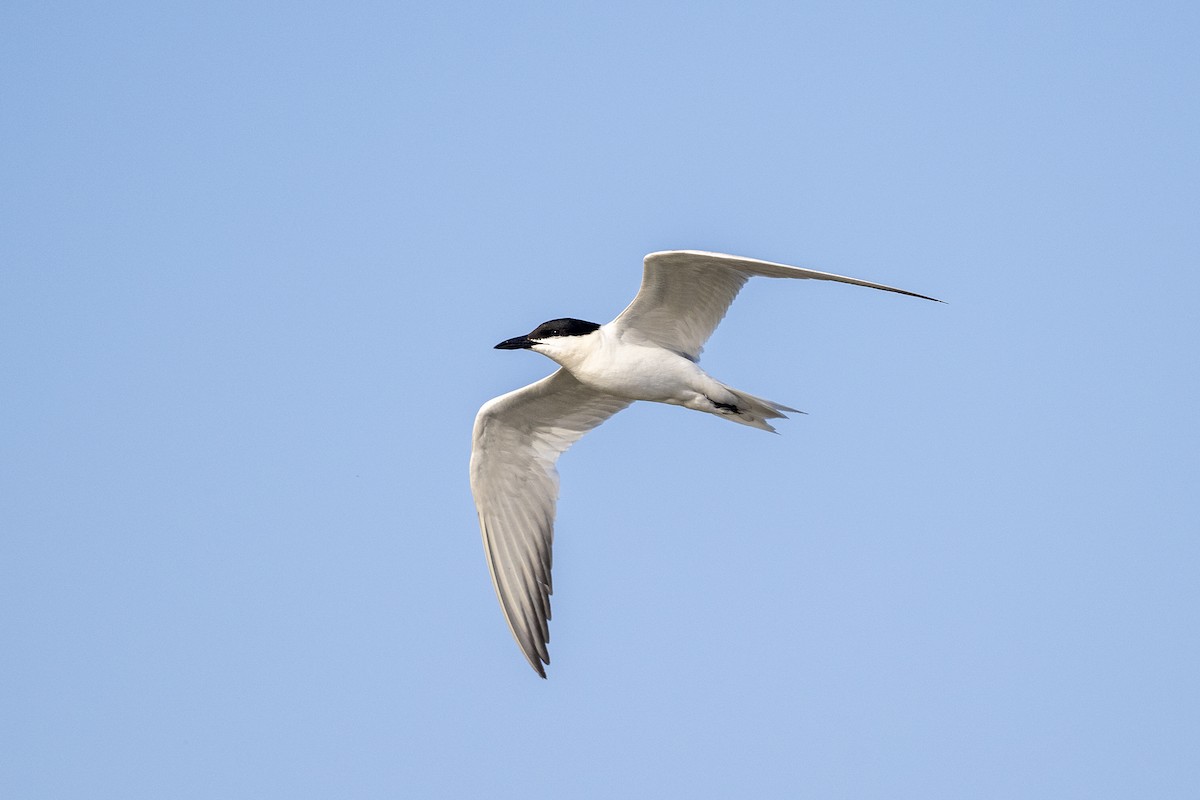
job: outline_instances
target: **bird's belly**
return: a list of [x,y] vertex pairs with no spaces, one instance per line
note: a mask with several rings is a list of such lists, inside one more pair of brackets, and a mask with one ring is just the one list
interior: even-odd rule
[[590,359],[570,370],[578,380],[600,391],[629,399],[682,404],[702,390],[706,382],[713,381],[696,364],[680,356],[658,348],[640,348],[643,352],[634,351],[623,354],[621,360]]

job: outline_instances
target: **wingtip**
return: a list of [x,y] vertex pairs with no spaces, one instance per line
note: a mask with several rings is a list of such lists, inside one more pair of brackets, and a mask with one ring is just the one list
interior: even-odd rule
[[937,303],[946,304],[945,301],[929,296],[905,290],[888,287],[890,291],[919,299],[923,299],[929,301]]

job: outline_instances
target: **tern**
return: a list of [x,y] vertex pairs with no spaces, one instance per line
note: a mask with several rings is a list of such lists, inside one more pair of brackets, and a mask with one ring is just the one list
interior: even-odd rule
[[565,317],[544,322],[529,333],[497,343],[496,350],[531,350],[552,359],[561,367],[548,377],[486,402],[474,421],[470,476],[490,575],[509,629],[533,669],[544,679],[548,663],[552,546],[558,488],[557,459],[578,439],[633,402],[641,400],[677,405],[771,432],[770,420],[798,410],[734,389],[713,378],[697,365],[702,348],[745,283],[752,277],[815,279],[856,285],[939,302],[930,297],[873,282],[759,260],[703,251],[681,250],[647,254],[640,290],[628,307],[606,325]]

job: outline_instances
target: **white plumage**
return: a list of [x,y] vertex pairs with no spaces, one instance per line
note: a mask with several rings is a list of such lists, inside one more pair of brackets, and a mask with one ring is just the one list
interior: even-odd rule
[[768,421],[794,409],[732,389],[706,374],[697,364],[703,346],[746,281],[754,276],[835,281],[932,300],[925,296],[876,283],[747,258],[696,251],[666,251],[646,255],[641,289],[627,309],[605,326],[568,318],[548,321],[529,334],[499,343],[498,349],[534,349],[561,364],[553,375],[487,402],[478,413],[474,427],[470,474],[489,570],[509,628],[534,670],[544,678],[548,656],[553,528],[558,487],[556,459],[580,437],[637,399],[679,405],[773,432]]

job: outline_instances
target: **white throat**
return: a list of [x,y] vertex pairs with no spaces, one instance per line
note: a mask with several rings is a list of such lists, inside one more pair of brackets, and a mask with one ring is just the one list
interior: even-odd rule
[[574,370],[603,349],[603,336],[600,329],[584,335],[552,337],[537,341],[530,349],[547,357],[569,370]]

